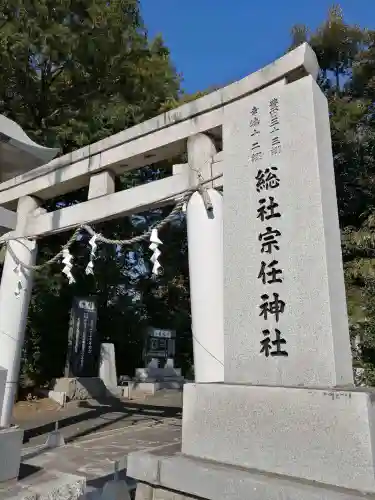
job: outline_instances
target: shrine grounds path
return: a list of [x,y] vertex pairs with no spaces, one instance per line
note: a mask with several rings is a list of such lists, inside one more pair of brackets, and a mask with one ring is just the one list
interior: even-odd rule
[[[173,391],[160,391],[155,396],[134,400],[119,400],[115,398],[101,401],[93,400],[69,403],[65,408],[59,410],[53,407],[41,412],[36,412],[28,419],[15,417],[14,422],[22,427],[25,431],[23,454],[20,476],[36,473],[42,469],[85,476],[89,487],[99,488],[113,475],[116,461],[121,477],[125,477],[127,456],[130,452],[140,450],[167,450],[181,445],[182,392]],[[56,422],[58,422],[59,430],[65,441],[65,446],[49,449],[45,446],[49,432],[54,431]]]

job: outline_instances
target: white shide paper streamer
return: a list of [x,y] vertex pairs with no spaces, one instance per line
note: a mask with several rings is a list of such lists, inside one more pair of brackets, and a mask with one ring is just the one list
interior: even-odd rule
[[72,264],[73,257],[70,253],[69,249],[65,249],[62,251],[63,257],[63,258],[62,262],[64,266],[62,273],[67,277],[69,284],[71,284],[75,283],[75,280],[73,276],[71,271],[73,267],[73,262]]
[[150,260],[153,264],[153,266],[152,273],[155,275],[159,274],[160,268],[161,270],[161,265],[158,259],[160,258],[161,252],[158,247],[162,244],[162,242],[159,238],[158,236],[158,232],[156,228],[155,228],[151,230],[150,240],[150,244],[149,248],[153,253],[150,259]]

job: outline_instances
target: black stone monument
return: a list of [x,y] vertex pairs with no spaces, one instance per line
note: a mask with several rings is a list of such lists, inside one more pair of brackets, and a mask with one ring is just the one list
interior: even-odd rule
[[84,298],[78,297],[74,297],[71,311],[69,333],[67,360],[66,364],[65,373],[65,377],[97,377],[99,368],[100,344],[96,327],[97,319],[97,305],[95,297],[88,297]]

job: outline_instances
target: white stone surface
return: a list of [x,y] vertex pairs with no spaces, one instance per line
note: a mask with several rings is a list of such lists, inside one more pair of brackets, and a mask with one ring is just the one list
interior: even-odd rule
[[227,466],[224,464],[208,462],[184,456],[159,456],[145,452],[136,452],[129,455],[127,472],[129,476],[146,483],[138,483],[136,494],[136,500],[179,500],[200,498],[210,500],[358,500],[370,497],[359,492],[324,485],[280,476],[270,475],[254,470],[249,471],[244,469]]
[[107,388],[113,388],[117,387],[117,374],[116,367],[115,348],[113,343],[102,343],[100,347],[100,357],[99,372],[99,376],[102,381]]
[[[210,166],[211,168],[212,177],[218,176],[222,174],[222,151],[218,151],[215,155],[212,160],[212,162]],[[173,164],[173,175],[179,174],[183,174],[185,172],[190,170],[188,164]],[[213,187],[218,188],[223,187],[223,179],[221,175],[213,181]]]
[[16,225],[17,217],[16,213],[3,207],[0,207],[0,228],[11,229],[15,229]]
[[130,398],[130,395],[131,391],[129,385],[128,383],[128,385],[120,386],[119,387],[119,397],[124,398]]
[[[5,427],[10,423],[19,376],[20,363],[29,304],[32,288],[32,271],[22,267],[20,277],[16,269],[20,262],[27,266],[35,265],[37,246],[35,240],[20,239],[9,242],[5,257],[1,280],[0,293],[0,365],[7,369],[7,378],[0,424]],[[20,235],[24,234],[27,219],[38,206],[38,202],[33,198],[28,196],[19,200],[17,212],[17,224],[16,228]],[[21,289],[17,286],[20,281]]]
[[160,368],[152,367],[148,366],[147,368],[136,368],[135,379],[143,381],[152,378],[159,380],[162,380],[166,378],[181,378],[181,368],[168,367]]
[[167,358],[166,363],[165,361],[164,369],[171,370],[169,369],[173,370],[175,369],[174,364],[174,359],[172,358]]
[[139,481],[152,484],[156,484],[159,482],[160,476],[159,462],[161,457],[158,455],[153,453],[149,453],[142,451],[137,451],[129,453],[127,460],[127,475]]
[[247,468],[254,468],[272,473],[282,474],[343,487],[375,493],[374,454],[373,444],[375,439],[373,423],[375,412],[373,392],[254,386],[215,384],[189,384],[184,388],[182,453]]
[[[243,99],[225,109],[225,123],[223,129],[224,181],[225,188],[224,209],[224,265],[225,381],[272,385],[339,386],[353,383],[342,261],[327,101],[312,77],[307,77],[285,86],[269,87],[258,94]],[[288,352],[288,357],[263,355],[261,341],[268,337],[261,332],[269,330],[271,341],[276,341],[276,328],[287,343],[279,348]],[[271,166],[278,169],[271,172],[279,177],[279,187],[257,190],[256,176]],[[282,283],[264,284],[258,278],[263,260],[267,273],[272,270],[270,265],[275,259],[277,263],[273,268],[282,270]],[[263,221],[258,217],[259,200],[265,199],[268,208],[271,202],[271,196],[278,205],[274,211],[282,216]],[[280,232],[277,236],[278,250],[272,245],[272,254],[260,252],[265,241],[260,239],[267,227]],[[259,306],[275,301],[275,293],[286,306],[278,321],[276,315],[269,312],[266,321]],[[274,131],[270,124],[270,101],[278,98],[279,131]],[[272,156],[272,140],[279,137],[281,152]],[[252,163],[252,153],[262,152],[264,158]],[[254,127],[250,121],[259,116],[260,124]],[[257,142],[262,146],[252,151],[253,142]],[[250,136],[257,129],[259,134]],[[267,208],[266,216],[272,212]]]
[[7,370],[1,366],[0,367],[0,411],[1,411],[3,403],[5,388],[7,374]]
[[48,397],[56,402],[61,406],[63,407],[66,403],[67,399],[67,393],[62,391],[57,391],[51,390],[49,391],[48,392]]
[[190,293],[192,324],[195,382],[219,382],[224,380],[224,349],[223,280],[223,196],[215,190],[209,189],[209,195],[214,207],[212,218],[207,214],[201,195],[195,192],[190,199],[187,208],[187,219]]
[[0,483],[17,478],[19,471],[23,438],[23,430],[18,427],[15,426],[4,429],[0,429]]
[[138,213],[160,205],[159,200],[170,196],[173,204],[173,196],[190,187],[188,176],[184,174],[172,176],[159,180],[148,183],[94,199],[31,218],[28,222],[27,229],[27,234],[36,236],[41,235],[60,232],[68,228],[89,222],[97,222],[112,219],[116,217]]
[[[129,382],[127,394],[130,398],[136,393],[154,395],[157,391],[165,389],[176,390],[181,390],[184,384],[183,377],[179,378],[175,377],[177,378],[166,379],[159,381],[153,379],[142,381],[135,381]],[[125,393],[122,394],[126,394],[126,390]]]
[[[223,305],[223,196],[208,185],[207,193],[213,206],[213,211],[207,211],[201,194],[197,192],[192,195],[187,206],[187,224],[190,292],[193,344],[195,382],[219,382],[224,380],[224,340]],[[197,185],[198,182],[212,177],[211,165],[216,149],[211,139],[206,135],[201,134],[188,139],[188,158],[192,185]]]
[[107,170],[106,170],[101,172],[100,172],[91,176],[89,186],[88,199],[91,199],[106,195],[111,194],[115,192],[115,174]]

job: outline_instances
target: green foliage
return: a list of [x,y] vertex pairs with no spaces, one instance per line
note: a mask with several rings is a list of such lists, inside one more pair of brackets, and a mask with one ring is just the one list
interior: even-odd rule
[[329,11],[327,20],[322,23],[315,32],[310,32],[307,27],[299,25],[292,28],[292,46],[308,40],[317,54],[321,69],[319,82],[329,101],[336,182],[343,251],[348,307],[355,365],[365,369],[365,382],[369,385],[375,385],[375,238],[374,234],[375,212],[375,123],[374,119],[375,87],[375,32],[347,24],[339,6],[335,5]]
[[[96,141],[143,121],[161,112],[167,104],[178,102],[180,81],[170,60],[169,52],[160,36],[150,41],[141,17],[137,0],[10,0],[0,0],[0,112],[19,123],[33,139],[44,145],[58,147],[65,153]],[[61,273],[61,264],[37,274],[31,303],[24,352],[23,383],[47,382],[54,377],[62,375],[66,354],[69,312],[73,296],[95,294],[99,301],[99,317],[98,328],[102,339],[113,341],[116,345],[119,373],[132,374],[140,362],[143,326],[159,320],[161,326],[170,326],[171,311],[178,306],[169,307],[167,303],[186,293],[186,285],[179,285],[180,274],[187,272],[174,265],[180,262],[181,240],[184,247],[184,229],[179,227],[168,234],[173,243],[171,270],[158,280],[151,280],[148,268],[138,274],[134,272],[134,262],[150,256],[146,246],[141,244],[132,249],[134,256],[127,251],[120,254],[112,247],[100,246],[95,266],[95,277],[88,277],[83,273],[88,257],[87,238],[77,242],[74,249],[76,284],[70,287]],[[143,224],[137,224],[130,217],[97,226],[97,230],[113,237],[128,238],[143,231],[145,224],[163,215],[161,211],[144,215]],[[123,176],[118,187],[122,188],[162,176],[169,167],[147,168]],[[68,239],[68,234],[42,239],[39,249],[39,261],[46,261]],[[46,206],[50,209],[84,200],[87,192],[82,190],[48,202]],[[183,318],[173,322],[185,333],[189,330],[188,307],[182,313]],[[161,311],[168,311],[165,317]]]
[[18,119],[21,126],[37,140],[52,146],[59,146],[66,152],[104,137],[142,121],[159,110],[164,101],[177,95],[179,84],[175,72],[170,63],[168,51],[160,38],[149,41],[139,13],[137,0],[117,0],[111,3],[104,0],[2,0],[0,4],[0,17],[3,21],[0,37],[0,62],[2,69],[0,84],[0,99],[3,113]]

